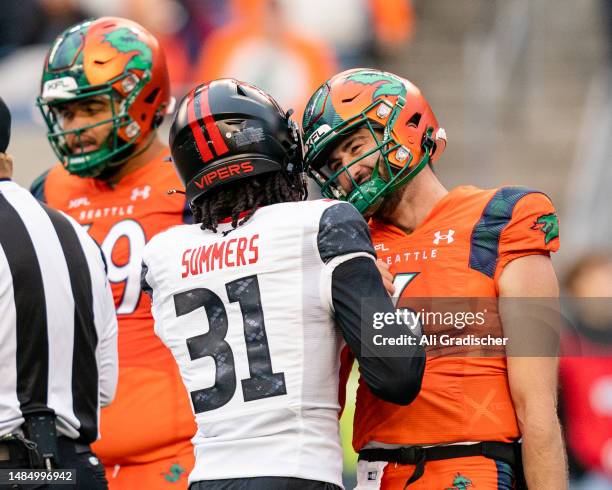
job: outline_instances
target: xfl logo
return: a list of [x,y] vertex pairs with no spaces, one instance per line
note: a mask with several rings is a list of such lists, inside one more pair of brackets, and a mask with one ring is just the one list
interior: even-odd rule
[[69,201],[68,208],[71,209],[77,208],[81,206],[87,206],[91,205],[87,197],[79,197],[81,198],[72,199]]
[[326,136],[329,134],[336,134],[330,130],[332,129],[328,124],[323,124],[310,136],[306,143],[306,147],[309,148],[312,146],[320,139],[324,136]]
[[440,241],[445,240],[448,245],[454,241],[454,235],[455,231],[451,229],[449,229],[447,234],[443,234],[439,231],[435,231],[433,243],[436,245],[439,245]]

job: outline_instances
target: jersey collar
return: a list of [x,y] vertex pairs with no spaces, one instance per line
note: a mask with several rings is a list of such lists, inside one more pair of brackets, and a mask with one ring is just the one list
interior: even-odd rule
[[411,233],[407,233],[397,226],[392,223],[372,217],[368,222],[372,234],[376,233],[379,236],[385,236],[389,238],[394,238],[410,236],[418,232],[440,213],[442,209],[446,208],[454,199],[457,194],[460,194],[462,187],[457,187],[450,191],[437,202],[419,225]]

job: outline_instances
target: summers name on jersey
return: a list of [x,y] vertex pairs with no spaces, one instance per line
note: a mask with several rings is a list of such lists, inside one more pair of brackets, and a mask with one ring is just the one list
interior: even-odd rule
[[334,323],[331,296],[331,278],[334,267],[355,256],[372,256],[373,251],[367,227],[363,219],[351,205],[330,200],[273,204],[259,209],[247,223],[233,230],[229,223],[221,223],[218,234],[201,230],[199,225],[176,226],[154,237],[144,249],[142,288],[151,294],[156,333],[173,353],[190,396],[198,427],[195,439],[196,464],[189,481],[262,476],[285,476],[332,482],[341,486],[342,455],[338,432],[338,385],[339,355],[344,342]]

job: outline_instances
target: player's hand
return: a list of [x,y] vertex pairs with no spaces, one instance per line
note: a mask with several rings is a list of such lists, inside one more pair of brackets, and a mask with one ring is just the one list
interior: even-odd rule
[[376,265],[382,278],[384,286],[388,293],[392,296],[395,291],[395,287],[393,283],[393,276],[389,269],[390,267],[388,264],[379,259],[376,261]]

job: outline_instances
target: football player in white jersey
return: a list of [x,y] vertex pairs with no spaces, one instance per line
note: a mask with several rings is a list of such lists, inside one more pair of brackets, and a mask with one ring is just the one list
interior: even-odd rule
[[[172,351],[190,395],[198,429],[193,439],[197,463],[189,478],[191,490],[216,489],[336,489],[342,486],[342,456],[338,426],[338,376],[340,351],[346,341],[358,359],[363,378],[374,394],[389,402],[408,405],[419,392],[425,361],[423,349],[417,345],[404,347],[399,357],[382,357],[362,341],[361,318],[368,319],[374,304],[377,312],[391,314],[395,311],[374,262],[375,255],[366,222],[352,205],[332,200],[303,201],[306,193],[302,167],[302,150],[298,127],[270,96],[250,84],[223,78],[197,87],[182,100],[169,133],[173,161],[184,183],[196,224],[173,227],[151,239],[144,251],[142,286],[152,295],[156,334]],[[396,330],[385,328],[377,331],[381,339],[398,335]]]

